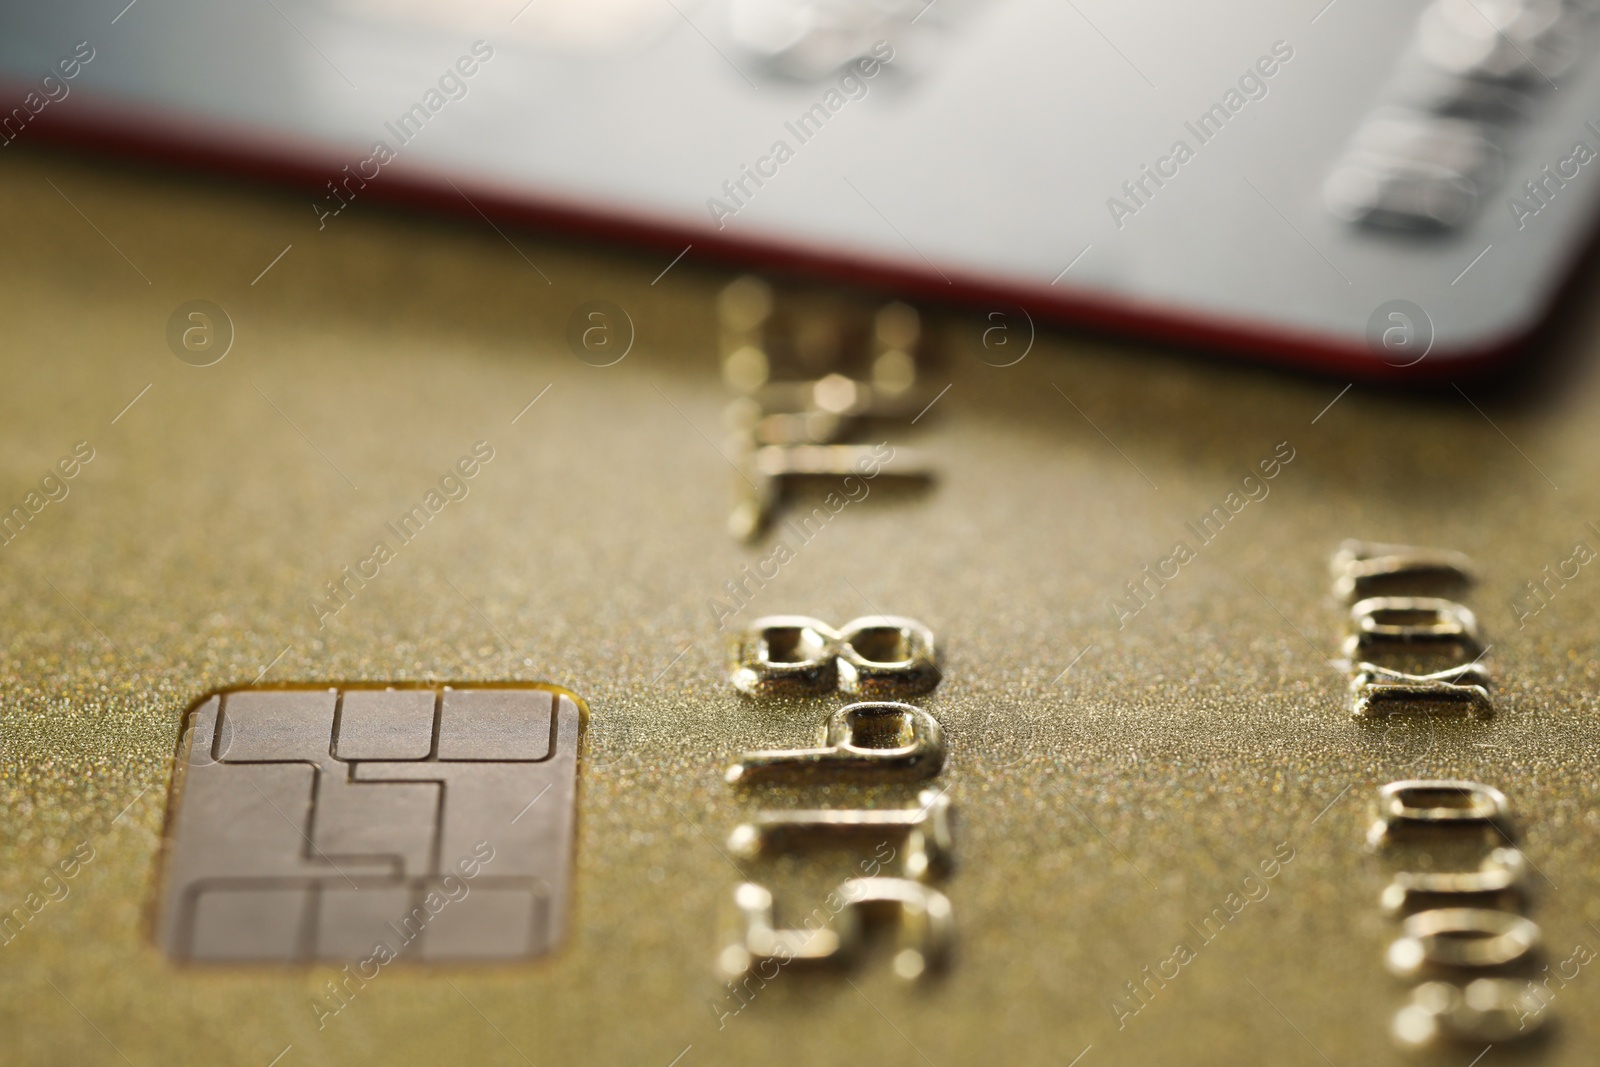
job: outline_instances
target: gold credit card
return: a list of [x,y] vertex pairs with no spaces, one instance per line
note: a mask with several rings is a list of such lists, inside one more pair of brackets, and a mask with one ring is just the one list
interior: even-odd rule
[[697,256],[622,256],[509,230],[366,210],[319,232],[296,199],[15,148],[4,169],[0,301],[7,388],[0,392],[0,622],[5,633],[0,908],[0,1048],[16,1064],[812,1063],[1143,1065],[1161,1063],[1588,1064],[1600,1037],[1596,680],[1600,461],[1593,322],[1575,318],[1518,386],[1464,382],[1423,395],[1387,393],[1035,330],[1025,307],[956,312],[737,277]]

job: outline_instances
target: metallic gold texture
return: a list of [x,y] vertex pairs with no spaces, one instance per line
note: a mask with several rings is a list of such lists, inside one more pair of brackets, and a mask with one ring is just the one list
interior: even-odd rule
[[[19,503],[82,441],[94,456],[0,553],[0,907],[44,902],[0,949],[0,1034],[8,1062],[35,1064],[515,1064],[982,1063],[1400,1063],[1388,1031],[1406,990],[1382,968],[1395,929],[1378,905],[1392,872],[1363,843],[1377,786],[1402,777],[1480,779],[1510,796],[1550,959],[1596,944],[1599,570],[1545,584],[1600,524],[1600,325],[1586,308],[1558,340],[1572,358],[1551,398],[1514,405],[1469,384],[1419,399],[1046,332],[1012,367],[984,362],[985,315],[934,311],[950,388],[903,438],[937,458],[938,482],[913,490],[882,480],[803,543],[726,625],[769,614],[913,616],[940,636],[942,684],[917,702],[944,725],[958,849],[946,883],[958,935],[947,972],[925,983],[896,980],[887,943],[849,976],[784,974],[741,1003],[714,973],[741,881],[780,887],[785,914],[804,914],[859,867],[855,851],[749,861],[725,854],[724,838],[758,809],[908,805],[919,785],[730,789],[721,771],[744,750],[802,745],[843,697],[753,703],[732,690],[712,597],[774,546],[730,540],[714,298],[731,275],[688,256],[652,285],[671,256],[596,251],[522,232],[356,206],[320,233],[304,199],[12,148],[2,169],[0,507]],[[588,701],[570,939],[550,960],[498,969],[391,967],[316,1028],[332,968],[183,971],[152,945],[148,914],[181,712],[221,685],[363,681],[546,681]],[[1339,655],[1349,608],[1329,590],[1327,559],[1345,537],[1464,551],[1480,579],[1467,595],[1496,677],[1494,718],[1352,722]],[[1486,1063],[1589,1064],[1600,1041],[1600,978],[1586,969],[1558,993],[1545,1043],[1495,1046]],[[625,360],[597,368],[566,348],[568,316],[595,299],[624,308],[638,334]],[[173,357],[165,336],[173,310],[198,299],[223,307],[236,334],[226,357],[204,368]],[[1278,473],[1207,542],[1189,528],[1275,456]],[[1139,601],[1126,590],[1181,540],[1193,557]],[[385,531],[436,492],[446,503],[407,541]],[[1204,921],[1233,894],[1250,902],[1207,940]],[[1146,983],[1182,940],[1193,950],[1174,978]],[[325,597],[348,569],[367,576],[334,611]],[[821,505],[802,492],[788,515]]]

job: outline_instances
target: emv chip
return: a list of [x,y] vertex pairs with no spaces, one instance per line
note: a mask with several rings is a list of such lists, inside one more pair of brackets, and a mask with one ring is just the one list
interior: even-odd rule
[[210,696],[191,710],[179,749],[156,937],[170,957],[187,961],[254,963],[356,962],[371,959],[502,961],[533,958],[551,950],[562,934],[571,872],[580,709],[572,695],[549,687],[446,687],[237,689]]

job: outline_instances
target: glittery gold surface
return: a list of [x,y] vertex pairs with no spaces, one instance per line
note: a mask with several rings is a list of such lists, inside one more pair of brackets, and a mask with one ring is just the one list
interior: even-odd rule
[[[759,805],[905,804],[916,787],[732,790],[721,773],[739,749],[808,743],[833,700],[755,706],[732,693],[711,598],[765,551],[732,542],[711,301],[728,276],[688,257],[652,285],[670,255],[633,257],[514,233],[357,207],[319,232],[301,199],[11,148],[0,176],[0,313],[6,388],[0,392],[0,507],[11,508],[80,440],[95,456],[0,554],[2,629],[0,907],[50,900],[0,950],[0,1047],[14,1064],[606,1063],[978,1063],[1367,1063],[1401,1060],[1386,1031],[1406,989],[1380,962],[1394,928],[1376,909],[1386,866],[1362,846],[1375,787],[1396,777],[1458,773],[1499,785],[1515,805],[1552,963],[1599,942],[1594,718],[1600,569],[1589,565],[1521,628],[1508,602],[1600,523],[1599,391],[1592,312],[1568,323],[1553,386],[1514,404],[1491,389],[1406,398],[1344,386],[1049,334],[1014,368],[984,365],[979,315],[940,316],[949,390],[915,428],[886,435],[933,450],[941,478],[926,491],[878,483],[804,546],[736,617],[803,612],[837,623],[877,611],[919,617],[941,637],[945,683],[921,702],[945,724],[951,756],[940,780],[955,801],[957,956],[945,977],[915,988],[892,977],[883,951],[845,978],[784,973],[741,1011],[711,967],[732,919],[728,831]],[[318,1029],[311,1003],[333,971],[172,967],[151,944],[148,920],[180,714],[200,693],[255,681],[544,680],[588,700],[572,928],[559,956],[527,967],[389,968]],[[1336,657],[1344,610],[1328,593],[1326,558],[1344,536],[1455,547],[1472,555],[1500,713],[1492,721],[1390,729],[1351,722]],[[469,488],[321,627],[310,604],[480,440],[495,450]],[[1295,458],[1146,608],[1119,623],[1109,603],[1150,565],[1282,441]],[[1547,1008],[1560,1025],[1539,1045],[1497,1044],[1485,1062],[1591,1063],[1600,1031],[1600,979],[1585,968]],[[192,368],[167,351],[167,317],[192,298],[222,305],[237,328],[233,350],[215,367]],[[597,298],[627,309],[638,343],[615,367],[586,366],[566,348],[568,314]],[[791,913],[808,912],[855,859],[824,853],[742,869],[767,879]],[[1283,842],[1295,857],[1211,944],[1192,929]],[[1120,1028],[1109,1003],[1183,940],[1197,955]],[[67,880],[57,866],[82,843],[93,853]],[[1482,1049],[1463,1046],[1438,1060],[1464,1067]]]

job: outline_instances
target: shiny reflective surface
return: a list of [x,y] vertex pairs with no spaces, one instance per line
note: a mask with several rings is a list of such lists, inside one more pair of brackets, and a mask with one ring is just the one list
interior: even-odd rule
[[[1468,382],[1430,397],[1384,394],[1043,332],[1030,356],[1008,369],[984,361],[983,317],[930,315],[948,349],[951,390],[904,438],[940,448],[941,480],[927,493],[878,492],[842,513],[720,630],[706,601],[761,555],[726,536],[729,466],[710,443],[725,405],[713,307],[729,276],[686,260],[651,287],[668,259],[603,255],[512,231],[550,286],[493,230],[353,210],[312,243],[301,240],[304,203],[136,171],[109,172],[14,145],[0,179],[9,237],[0,264],[8,388],[0,392],[5,501],[18,504],[83,439],[95,455],[0,553],[0,724],[0,906],[39,910],[7,927],[0,1001],[9,1057],[21,1063],[122,1063],[220,1063],[373,1063],[603,1063],[684,1066],[792,1061],[922,1064],[908,1038],[939,1067],[995,1058],[1086,1067],[1219,1062],[1408,1064],[1391,1031],[1403,1009],[1474,1036],[1440,1058],[1461,1067],[1494,1041],[1481,1065],[1588,1065],[1600,1040],[1600,978],[1576,947],[1595,948],[1600,583],[1573,547],[1597,542],[1600,321],[1580,303],[1531,397]],[[189,972],[164,960],[149,920],[183,711],[208,691],[271,682],[550,680],[588,703],[567,942],[546,960],[476,973],[390,967],[318,1026],[337,967]],[[921,620],[940,638],[944,682],[914,701],[944,726],[957,861],[939,887],[960,913],[957,946],[939,978],[901,981],[893,930],[865,941],[859,969],[776,979],[742,1002],[713,966],[738,919],[735,885],[778,885],[776,921],[810,914],[885,838],[836,838],[757,862],[726,848],[729,832],[761,811],[917,811],[919,783],[776,785],[750,796],[721,779],[738,754],[809,734],[846,696],[752,702],[729,685],[725,640],[750,619],[783,611],[837,622],[890,611]],[[1403,780],[1479,780],[1507,796],[1551,975],[1537,1041],[1506,1042],[1527,987],[1407,984],[1387,974],[1382,955],[1401,930],[1379,897],[1414,853],[1364,844],[1382,784]],[[1350,719],[1346,666],[1329,662],[1349,628],[1348,603],[1329,592],[1327,560],[1346,537],[1464,551],[1478,572],[1470,594],[1497,678],[1496,716]],[[482,438],[496,456],[330,618],[310,608]],[[173,308],[200,297],[225,307],[238,332],[227,358],[201,369],[172,356],[163,332]],[[567,316],[596,298],[628,309],[640,343],[615,367],[591,367],[565,347]],[[1284,439],[1297,457],[1207,544],[1186,531]],[[1195,555],[1125,627],[1108,604],[1181,537]],[[1471,872],[1503,839],[1482,823],[1470,858],[1426,869]],[[147,284],[45,180],[55,183],[151,280]]]

